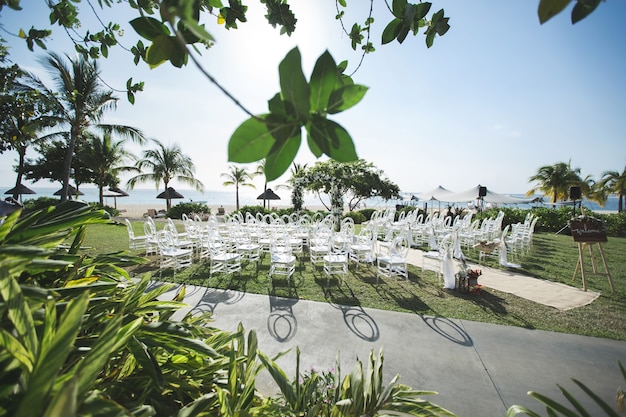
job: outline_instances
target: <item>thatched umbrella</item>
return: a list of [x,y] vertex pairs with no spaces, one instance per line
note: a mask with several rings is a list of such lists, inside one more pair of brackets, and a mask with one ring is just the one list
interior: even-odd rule
[[36,194],[36,192],[27,187],[20,183],[18,186],[14,187],[4,193],[7,195],[13,195],[17,194],[19,195],[20,203],[22,202],[22,195],[25,194]]
[[[84,195],[84,193],[78,190],[73,186],[72,185],[68,185],[68,197],[83,195]],[[63,192],[63,189],[59,189],[61,190],[57,190],[53,195],[57,196],[61,196]]]
[[103,193],[103,197],[107,198],[111,197],[114,198],[114,208],[117,209],[117,198],[120,197],[125,197],[129,196],[129,194],[123,190],[117,187],[109,187],[109,189]]
[[182,199],[185,197],[179,193],[172,187],[168,187],[166,190],[159,194],[158,194],[156,198],[162,199],[166,199],[166,206],[168,210],[171,206],[171,199]]
[[278,200],[282,199],[270,188],[267,188],[264,192],[257,197],[258,200]]

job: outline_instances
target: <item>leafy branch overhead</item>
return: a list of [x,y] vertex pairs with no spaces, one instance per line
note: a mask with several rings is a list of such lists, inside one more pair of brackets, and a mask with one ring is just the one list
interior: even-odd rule
[[231,137],[228,149],[229,162],[248,163],[266,159],[265,172],[268,181],[276,179],[288,169],[297,154],[302,138],[302,128],[306,129],[308,147],[317,158],[324,154],[340,162],[356,161],[357,156],[353,141],[348,132],[340,124],[328,119],[327,115],[339,113],[350,108],[360,102],[367,90],[365,86],[354,84],[351,78],[343,74],[346,64],[345,62],[338,66],[328,51],[324,52],[317,60],[309,82],[305,78],[301,65],[301,57],[298,48],[293,48],[279,65],[279,71],[281,91],[268,101],[269,113],[249,118],[237,128]]

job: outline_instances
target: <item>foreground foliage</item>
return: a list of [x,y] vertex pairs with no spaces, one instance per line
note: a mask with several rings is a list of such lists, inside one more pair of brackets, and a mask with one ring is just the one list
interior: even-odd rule
[[[264,365],[270,365],[273,375],[285,374],[274,361],[259,352],[255,332],[246,334],[241,326],[234,334],[210,328],[210,317],[206,314],[175,319],[173,315],[183,307],[186,286],[180,287],[172,301],[162,300],[162,296],[176,287],[172,284],[162,285],[151,282],[148,274],[137,282],[131,280],[126,268],[142,264],[144,259],[121,252],[91,256],[79,253],[85,234],[85,226],[110,223],[105,211],[92,210],[87,204],[71,201],[21,217],[18,211],[6,218],[0,229],[0,415],[23,416],[87,416],[300,415],[303,410],[288,401],[262,398],[255,389],[255,378]],[[377,375],[351,374],[342,380],[343,393],[330,408],[332,415],[357,415],[362,408],[345,408],[348,403],[360,404],[363,398],[367,398],[367,410],[373,415],[390,406],[409,411],[410,415],[453,415],[444,409],[416,397],[422,393],[409,391],[392,381],[388,391],[382,392],[379,380],[382,370],[382,357],[372,361]]]

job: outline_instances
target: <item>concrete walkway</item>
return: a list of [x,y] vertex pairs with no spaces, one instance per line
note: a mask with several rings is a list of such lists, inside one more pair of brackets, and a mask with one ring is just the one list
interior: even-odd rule
[[[400,382],[415,389],[439,391],[438,395],[425,398],[461,416],[504,416],[508,407],[514,404],[525,405],[536,411],[543,411],[542,407],[526,394],[531,389],[565,402],[556,384],[562,385],[590,410],[590,415],[602,415],[596,405],[571,382],[571,378],[579,379],[613,406],[617,387],[626,385],[617,365],[619,359],[626,365],[626,342],[443,318],[275,297],[271,295],[258,295],[193,286],[188,286],[185,300],[189,307],[179,313],[212,311],[217,328],[234,332],[241,321],[247,331],[256,330],[260,350],[271,356],[290,349],[290,353],[278,361],[289,376],[295,374],[295,346],[301,349],[301,369],[329,370],[335,366],[336,355],[340,353],[342,374],[351,371],[358,357],[366,366],[370,351],[384,350],[385,363],[384,368],[385,382],[400,373]],[[258,379],[258,389],[267,396],[279,391],[265,372]],[[173,298],[174,290],[163,298]]]

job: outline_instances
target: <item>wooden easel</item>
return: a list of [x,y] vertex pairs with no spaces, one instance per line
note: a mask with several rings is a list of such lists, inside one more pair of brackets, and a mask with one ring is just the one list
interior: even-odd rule
[[[585,291],[587,291],[585,272],[583,260],[583,256],[586,248],[588,247],[592,265],[593,273],[607,276],[612,291],[614,291],[613,281],[608,268],[602,246],[602,242],[577,242],[578,244],[579,257],[576,266],[573,278],[572,280],[576,279],[579,269],[580,269],[582,277],[583,289]],[[599,252],[604,265],[605,273],[601,274],[597,271],[596,263],[593,252],[593,245],[598,244]]]
[[586,248],[588,247],[594,275],[598,273],[593,252],[593,245],[597,244],[605,269],[605,273],[601,274],[607,276],[612,292],[614,291],[613,283],[606,261],[602,245],[603,242],[607,242],[606,232],[601,224],[595,219],[590,218],[586,220],[584,208],[581,210],[584,217],[568,222],[574,239],[578,244],[578,249],[579,255],[572,281],[576,278],[579,269],[581,270],[583,290],[587,291],[583,257]]

